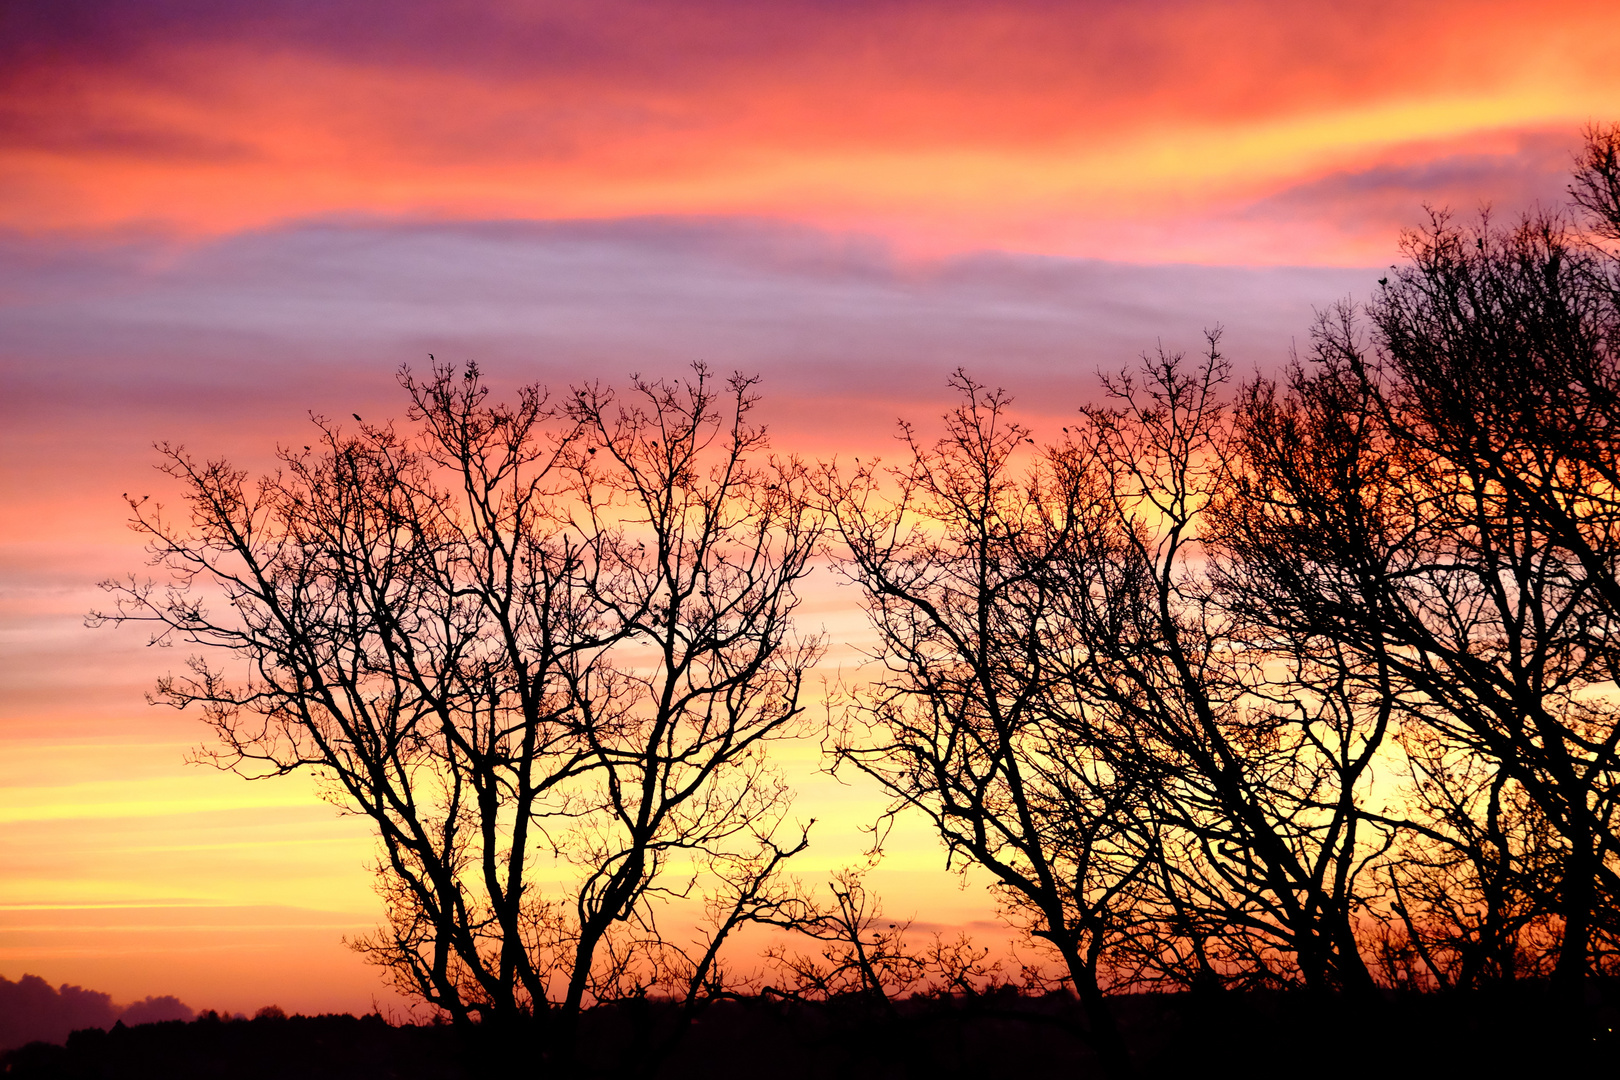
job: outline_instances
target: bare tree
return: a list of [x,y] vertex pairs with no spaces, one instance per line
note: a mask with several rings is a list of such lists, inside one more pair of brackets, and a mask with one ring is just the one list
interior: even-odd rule
[[932,822],[953,860],[989,871],[1002,893],[1008,913],[1060,956],[1083,1004],[1093,1046],[1112,1072],[1128,1072],[1127,1054],[1103,995],[1103,958],[1132,916],[1144,864],[1129,823],[1138,806],[1135,792],[1089,744],[1059,657],[1079,644],[1060,612],[1052,564],[1066,546],[1096,527],[1096,497],[1033,450],[1030,434],[1008,416],[1008,398],[958,374],[953,382],[963,401],[946,416],[946,435],[930,446],[909,425],[901,428],[910,459],[885,472],[868,464],[845,476],[829,465],[820,480],[852,580],[860,586],[881,643],[876,657],[884,672],[861,694],[837,749],[838,761],[871,776],[895,799],[890,813],[915,809]]
[[1200,362],[1162,353],[1106,383],[1111,403],[1085,410],[1064,451],[1105,476],[1099,500],[1120,542],[1112,553],[1076,549],[1067,570],[1074,583],[1061,592],[1088,645],[1069,654],[1082,665],[1070,678],[1090,698],[1097,745],[1108,753],[1117,774],[1133,777],[1149,794],[1144,846],[1154,854],[1157,918],[1134,946],[1140,968],[1186,982],[1291,982],[1370,997],[1374,986],[1354,938],[1358,878],[1389,837],[1368,832],[1364,807],[1375,759],[1389,724],[1388,705],[1345,679],[1341,663],[1309,629],[1285,618],[1295,583],[1279,581],[1238,528],[1255,496],[1236,478],[1225,388],[1229,372],[1214,333]]
[[[1531,929],[1539,921],[1508,912],[1538,892],[1554,904],[1560,938],[1552,979],[1572,995],[1594,963],[1593,948],[1617,893],[1615,820],[1620,794],[1620,712],[1598,689],[1620,675],[1613,640],[1620,597],[1620,500],[1616,500],[1616,345],[1620,334],[1609,256],[1552,216],[1530,217],[1511,230],[1457,228],[1438,214],[1427,231],[1408,236],[1409,265],[1393,274],[1367,312],[1373,339],[1365,343],[1349,310],[1320,324],[1312,372],[1295,375],[1284,410],[1312,411],[1315,402],[1356,398],[1383,443],[1368,459],[1389,478],[1358,492],[1366,471],[1313,477],[1281,468],[1275,454],[1264,464],[1303,509],[1294,525],[1291,558],[1302,573],[1356,582],[1356,593],[1302,595],[1311,617],[1334,641],[1386,675],[1392,699],[1415,726],[1409,742],[1418,807],[1406,824],[1474,866],[1482,917],[1494,921],[1495,969],[1508,971],[1509,922]],[[1494,767],[1468,790],[1441,775],[1453,755],[1482,757]],[[1387,529],[1358,528],[1339,508],[1368,500]],[[1549,881],[1544,826],[1556,840],[1558,871]],[[1510,809],[1522,819],[1510,831],[1490,817]],[[1258,433],[1256,445],[1279,442],[1275,425]],[[1333,544],[1304,542],[1306,534],[1335,536]],[[1331,438],[1316,408],[1315,437]],[[1459,948],[1475,932],[1459,925]]]
[[[1292,369],[1285,392],[1263,379],[1246,388],[1238,417],[1242,497],[1232,511],[1232,535],[1252,564],[1266,566],[1267,604],[1274,617],[1317,642],[1317,653],[1336,657],[1347,686],[1359,686],[1396,725],[1383,765],[1391,778],[1404,768],[1409,782],[1380,824],[1398,829],[1398,839],[1377,874],[1387,895],[1364,909],[1376,926],[1372,946],[1394,977],[1464,988],[1524,970],[1522,937],[1541,909],[1526,892],[1515,845],[1540,834],[1509,777],[1488,757],[1439,735],[1426,720],[1432,702],[1405,677],[1401,656],[1363,643],[1380,638],[1380,625],[1397,617],[1391,607],[1392,582],[1418,582],[1445,556],[1425,543],[1427,501],[1414,477],[1422,465],[1388,430],[1378,396],[1330,342],[1344,343],[1354,332],[1351,311],[1341,307],[1318,326],[1314,362]],[[1437,620],[1467,621],[1473,595],[1463,587],[1431,591],[1420,605]],[[1395,973],[1413,959],[1424,972]]]
[[[792,1001],[834,1002],[846,999],[866,1003],[878,1015],[891,1019],[897,1017],[896,998],[925,996],[937,999],[977,998],[1007,985],[1002,976],[1004,961],[991,958],[991,948],[977,944],[965,931],[949,937],[936,931],[925,944],[918,944],[910,920],[894,921],[885,916],[880,898],[867,887],[864,868],[837,870],[825,884],[826,902],[818,891],[801,889],[778,908],[774,923],[816,943],[815,956],[803,953],[782,942],[768,947],[764,956],[777,975],[765,992]],[[1034,983],[1035,974],[1025,969],[1026,984]]]
[[715,925],[685,973],[688,998],[709,984],[725,934],[773,905],[772,874],[805,843],[802,831],[778,841],[789,793],[767,760],[767,745],[799,729],[802,674],[818,657],[819,641],[795,635],[791,618],[820,530],[795,461],[762,461],[766,433],[750,423],[752,381],[737,377],[721,388],[700,365],[684,383],[635,381],[626,399],[592,385],[556,405],[537,387],[524,388],[513,406],[492,404],[475,368],[437,367],[426,382],[401,374],[411,401],[409,429],[363,423],[353,435],[319,418],[320,448],[282,451],[280,471],[260,477],[162,445],[163,470],[181,484],[189,511],[178,520],[132,499],[133,521],[167,580],[108,583],[118,602],[91,622],[150,621],[156,641],[200,647],[184,674],[160,679],[155,701],[200,709],[220,741],[207,760],[252,778],[313,769],[334,804],[372,820],[382,851],[377,873],[389,924],[356,945],[402,986],[463,1024],[478,1020],[495,1032],[544,1026],[546,1052],[567,1059],[578,1012],[593,996],[650,979],[665,945],[656,916],[662,900],[707,897]]
[[1613,242],[1620,239],[1620,123],[1590,125],[1586,128],[1584,148],[1577,159],[1569,191],[1572,202],[1582,214],[1586,225],[1597,240]]
[[813,897],[801,893],[792,904],[783,906],[778,924],[818,944],[817,956],[805,955],[781,943],[768,948],[763,956],[781,976],[769,991],[788,999],[828,1001],[852,996],[875,1006],[882,1015],[894,1016],[893,999],[915,988],[927,975],[926,959],[908,944],[909,923],[886,921],[879,899],[867,889],[861,872],[846,869],[833,874],[826,887],[831,903],[820,903]]

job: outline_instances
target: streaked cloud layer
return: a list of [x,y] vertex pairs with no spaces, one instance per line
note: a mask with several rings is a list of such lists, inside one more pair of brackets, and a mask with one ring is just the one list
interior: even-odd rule
[[[372,922],[365,832],[296,785],[251,785],[182,764],[200,726],[141,703],[151,679],[184,659],[129,632],[84,630],[97,579],[140,569],[119,493],[154,491],[150,443],[165,438],[262,468],[275,445],[306,439],[307,414],[399,416],[399,365],[476,358],[499,387],[677,373],[693,360],[760,374],[778,447],[816,454],[885,453],[897,415],[926,421],[944,408],[946,375],[959,365],[1012,391],[1027,418],[1049,431],[1094,391],[1094,376],[1158,345],[1191,350],[1218,323],[1239,372],[1274,370],[1308,331],[1314,308],[1366,293],[1426,203],[1507,213],[1560,200],[1581,124],[1620,112],[1620,14],[1609,4],[1024,3],[444,3],[13,0],[0,11],[0,870],[0,974],[85,982],[126,999],[175,992],[197,1006],[366,1009],[379,983],[338,941]],[[984,892],[958,893],[926,834],[898,835],[887,868],[890,912],[958,925],[992,917]],[[815,868],[854,857],[875,796],[817,776],[798,760],[802,808],[819,819]],[[805,613],[835,636],[834,659],[850,664],[863,624],[845,596],[826,587]]]
[[[1382,178],[1433,163],[1491,160],[1513,173],[1526,132],[1569,133],[1616,101],[1620,74],[1611,61],[1620,19],[1613,5],[1595,3],[1305,4],[1281,2],[1035,3],[414,3],[40,3],[14,5],[4,57],[3,223],[32,230],[151,222],[185,233],[212,233],[336,213],[481,219],[743,214],[884,234],[924,252],[999,247],[1142,261],[1364,262],[1371,237],[1330,219],[1346,200],[1364,223],[1368,204],[1323,177]],[[1272,199],[1289,190],[1330,210],[1325,228],[1267,218]]]

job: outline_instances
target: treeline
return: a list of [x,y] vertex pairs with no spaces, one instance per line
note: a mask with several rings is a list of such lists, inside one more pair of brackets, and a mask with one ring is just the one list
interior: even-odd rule
[[[670,1053],[662,1051],[669,1034],[682,1026],[680,1001],[636,998],[589,1007],[581,1016],[580,1055],[569,1075],[581,1078],[656,1080],[746,1080],[764,1073],[787,1080],[891,1080],[896,1077],[965,1078],[1017,1075],[1098,1076],[1097,1056],[1076,1034],[1074,997],[998,991],[981,996],[907,997],[890,1012],[857,995],[814,1004],[754,995],[713,1003]],[[1614,1059],[1613,1008],[1603,1012],[1580,1044],[1561,1045],[1547,1035],[1564,1026],[1550,1000],[1508,987],[1489,992],[1397,996],[1377,1018],[1348,1019],[1337,1001],[1295,993],[1260,991],[1208,999],[1186,994],[1117,996],[1111,1000],[1139,1076],[1174,1078],[1226,1066],[1250,1077],[1362,1077],[1373,1071],[1390,1076],[1595,1074]],[[265,1009],[251,1021],[204,1012],[197,1020],[75,1031],[63,1046],[37,1043],[0,1055],[0,1076],[22,1080],[439,1080],[539,1072],[534,1053],[492,1054],[474,1028],[390,1023],[376,1015],[278,1016]]]
[[[799,890],[782,873],[808,841],[766,752],[774,741],[819,730],[800,693],[823,643],[793,628],[801,580],[824,555],[859,589],[880,641],[870,679],[844,693],[830,713],[830,768],[859,771],[934,825],[954,864],[988,872],[1011,920],[1060,963],[1096,1053],[1116,1073],[1131,1067],[1110,995],[1134,991],[1304,988],[1376,1007],[1387,992],[1543,984],[1571,1006],[1618,962],[1616,627],[1620,593],[1620,127],[1590,130],[1567,212],[1544,211],[1506,227],[1432,217],[1366,305],[1330,309],[1283,378],[1236,381],[1213,333],[1201,357],[1158,354],[1104,382],[1105,398],[1044,444],[1012,417],[1009,398],[962,373],[942,439],[906,427],[899,463],[811,462],[769,455],[751,380],[636,381],[624,395],[596,383],[492,404],[475,367],[404,376],[410,424],[320,424],[319,445],[284,450],[281,472],[261,477],[161,447],[188,504],[181,520],[130,500],[167,581],[111,583],[119,606],[95,619],[153,621],[158,637],[203,647],[188,672],[159,681],[159,700],[200,709],[218,736],[217,763],[253,776],[315,768],[335,802],[374,821],[389,923],[360,948],[451,1021],[572,1061],[585,1005],[665,995],[690,1019],[699,1005],[757,986],[723,957],[726,936],[748,921],[799,929],[824,942],[818,959],[778,954],[782,995],[891,997],[849,877],[829,900]],[[708,935],[688,943],[659,932],[659,912],[674,897],[704,900]],[[941,972],[978,962],[967,944],[930,960]]]
[[464,1048],[448,1029],[390,1024],[378,1015],[285,1016],[279,1008],[266,1007],[251,1020],[207,1010],[195,1018],[140,1019],[77,1029],[60,1040],[66,1045],[37,1041],[0,1055],[0,1075],[17,1080],[287,1080],[458,1080],[475,1074],[468,1070]]
[[25,974],[14,982],[0,975],[0,1052],[33,1041],[61,1042],[74,1030],[90,1028],[108,1028],[121,1021],[131,1025],[173,1020],[191,1020],[194,1014],[192,1010],[173,996],[151,996],[124,1006],[115,1005],[110,995],[69,984],[54,987],[38,976]]

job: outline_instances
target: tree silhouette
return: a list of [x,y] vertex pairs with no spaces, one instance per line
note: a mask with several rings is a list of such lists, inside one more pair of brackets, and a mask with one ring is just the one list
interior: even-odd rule
[[1065,650],[1081,645],[1061,614],[1054,560],[1077,542],[1111,544],[1094,495],[1049,459],[1024,449],[1034,441],[1008,414],[1008,398],[958,374],[953,381],[962,402],[946,416],[946,435],[931,446],[904,425],[908,460],[885,472],[868,463],[846,475],[827,465],[819,483],[851,577],[861,587],[880,642],[877,658],[885,673],[858,697],[837,747],[838,760],[875,779],[895,799],[890,812],[919,811],[932,823],[953,858],[991,873],[1013,917],[1058,953],[1085,1008],[1091,1041],[1112,1073],[1129,1071],[1123,1042],[1104,999],[1099,967],[1109,947],[1130,923],[1146,865],[1129,822],[1140,806],[1135,783],[1112,770],[1081,725],[1055,721],[1072,699],[1062,664]]
[[1065,451],[1104,472],[1103,504],[1122,543],[1115,553],[1078,551],[1066,568],[1076,583],[1064,592],[1088,638],[1074,679],[1091,697],[1093,713],[1109,719],[1096,730],[1117,768],[1150,789],[1157,902],[1163,911],[1155,933],[1137,941],[1140,967],[1186,981],[1290,982],[1296,972],[1308,987],[1371,994],[1373,984],[1354,941],[1355,876],[1369,854],[1361,802],[1388,720],[1381,702],[1347,693],[1333,655],[1276,617],[1279,592],[1265,567],[1231,539],[1229,524],[1244,491],[1233,471],[1225,390],[1228,369],[1214,333],[1200,361],[1162,353],[1107,383],[1111,403],[1086,410]]
[[1442,213],[1405,239],[1409,263],[1386,278],[1363,316],[1343,306],[1319,322],[1310,361],[1293,370],[1284,389],[1260,382],[1248,394],[1241,422],[1247,475],[1245,541],[1292,598],[1292,619],[1348,658],[1347,676],[1398,712],[1409,783],[1405,812],[1385,821],[1404,835],[1383,873],[1391,892],[1386,911],[1441,986],[1545,974],[1570,998],[1611,945],[1617,894],[1615,820],[1620,791],[1620,714],[1604,690],[1619,673],[1613,640],[1620,599],[1620,465],[1615,440],[1620,369],[1620,263],[1607,245],[1620,227],[1615,181],[1620,129],[1591,129],[1573,192],[1586,226],[1543,211],[1510,228],[1458,226]]
[[835,873],[826,886],[832,903],[820,904],[812,897],[800,896],[780,911],[779,924],[820,945],[815,957],[799,953],[784,945],[770,946],[763,955],[780,976],[769,992],[794,1000],[830,1000],[848,997],[860,998],[887,1017],[894,1017],[893,999],[916,988],[929,973],[926,958],[907,944],[908,922],[889,922],[884,916],[879,898],[867,889],[861,873],[847,869]]
[[[185,674],[160,679],[155,701],[200,709],[220,740],[206,759],[252,778],[313,769],[333,803],[370,818],[382,849],[377,871],[389,924],[355,945],[409,992],[496,1037],[542,1027],[548,1054],[567,1060],[583,1005],[640,988],[682,962],[689,997],[713,985],[724,936],[775,903],[771,877],[806,842],[802,831],[782,832],[789,793],[767,760],[767,746],[801,727],[800,684],[820,642],[795,635],[791,616],[820,531],[797,463],[763,459],[765,432],[749,423],[753,383],[738,376],[721,388],[700,365],[684,383],[635,381],[627,397],[590,385],[553,404],[539,387],[523,388],[514,406],[491,404],[477,370],[436,366],[429,380],[400,376],[411,403],[408,430],[364,423],[354,435],[318,418],[320,448],[281,452],[281,470],[251,481],[244,471],[163,445],[164,470],[182,485],[189,511],[177,522],[147,503],[131,501],[133,521],[168,580],[108,583],[118,605],[92,622],[152,621],[155,640],[202,647]],[[710,937],[695,950],[675,950],[657,930],[659,901],[704,897],[711,917]]]

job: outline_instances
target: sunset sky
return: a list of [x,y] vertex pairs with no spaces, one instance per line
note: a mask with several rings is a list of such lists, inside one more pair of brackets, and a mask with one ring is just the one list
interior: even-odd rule
[[[776,446],[815,455],[886,453],[897,417],[937,418],[954,367],[1008,389],[1039,432],[1093,394],[1096,375],[1156,346],[1191,349],[1218,323],[1239,373],[1276,370],[1307,333],[1314,308],[1367,294],[1427,205],[1507,216],[1560,201],[1583,124],[1620,118],[1620,8],[1611,3],[947,2],[412,3],[10,0],[0,14],[0,975],[81,983],[127,999],[174,993],[195,1007],[365,1010],[394,1000],[340,941],[374,920],[366,831],[292,780],[253,784],[184,763],[201,722],[144,704],[143,694],[184,652],[147,648],[140,630],[84,629],[100,580],[142,568],[120,492],[163,496],[150,444],[166,439],[257,467],[308,430],[307,413],[402,415],[395,371],[428,359],[478,360],[497,387],[677,373],[695,359],[760,375]],[[876,881],[891,913],[945,926],[993,919],[983,889],[960,890],[925,833],[903,831]],[[799,808],[822,822],[801,870],[812,875],[854,858],[877,797],[816,775],[801,760]],[[855,664],[862,625],[850,595],[819,588],[804,619],[833,636],[832,663]]]

